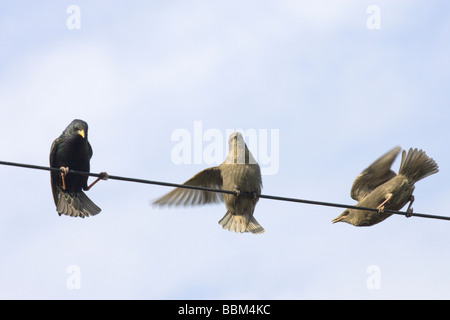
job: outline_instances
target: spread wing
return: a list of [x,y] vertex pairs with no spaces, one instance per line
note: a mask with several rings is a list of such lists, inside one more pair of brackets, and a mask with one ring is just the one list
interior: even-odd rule
[[[198,205],[223,201],[223,193],[183,188],[177,188],[152,203],[161,206],[167,205],[169,206],[173,205],[177,206],[181,205],[185,206],[192,205]],[[217,189],[222,189],[223,181],[222,183],[221,169],[218,167],[212,167],[199,172],[183,184],[185,185],[196,186]]]
[[360,174],[356,179],[353,184],[351,191],[351,197],[355,200],[360,201],[370,193],[376,188],[396,176],[396,173],[390,169],[392,164],[401,150],[400,146],[394,148],[382,156],[373,163]]

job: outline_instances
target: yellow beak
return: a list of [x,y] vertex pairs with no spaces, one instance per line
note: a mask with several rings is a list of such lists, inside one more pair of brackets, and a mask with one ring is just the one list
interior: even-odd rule
[[82,129],[77,132],[77,133],[83,137],[84,139],[85,137],[85,131]]

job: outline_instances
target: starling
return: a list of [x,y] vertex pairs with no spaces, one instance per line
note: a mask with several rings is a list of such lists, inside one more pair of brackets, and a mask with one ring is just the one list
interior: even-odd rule
[[222,227],[230,231],[240,232],[263,233],[264,229],[259,224],[253,215],[258,198],[262,188],[262,181],[260,167],[248,149],[240,132],[235,132],[229,136],[229,153],[225,161],[219,166],[208,168],[198,173],[183,184],[186,185],[234,191],[237,194],[220,193],[200,190],[181,188],[177,188],[154,202],[154,204],[159,206],[170,205],[182,206],[193,205],[198,205],[217,202],[224,201],[227,209],[225,216],[219,222]]
[[412,213],[411,206],[414,200],[413,192],[415,188],[414,184],[420,180],[439,171],[437,163],[422,150],[410,148],[408,152],[403,149],[399,173],[395,174],[390,168],[401,149],[400,147],[396,147],[377,160],[359,175],[354,182],[351,191],[351,197],[359,202],[356,206],[378,209],[378,212],[365,210],[351,209],[346,210],[339,216],[332,221],[333,223],[340,222],[345,222],[357,226],[372,226],[384,220],[393,214],[384,213],[384,209],[398,211],[409,202],[407,213]]
[[[59,137],[52,143],[50,154],[50,166],[54,168],[61,168],[61,172],[51,172],[51,184],[53,196],[57,211],[60,216],[62,214],[74,217],[84,217],[98,214],[101,210],[95,203],[90,200],[82,190],[88,191],[100,178],[95,181],[89,186],[87,185],[88,175],[68,174],[69,170],[88,172],[90,171],[90,160],[93,153],[92,148],[88,140],[88,126],[85,121],[76,119],[72,121]],[[107,173],[102,172],[102,179],[107,179]]]

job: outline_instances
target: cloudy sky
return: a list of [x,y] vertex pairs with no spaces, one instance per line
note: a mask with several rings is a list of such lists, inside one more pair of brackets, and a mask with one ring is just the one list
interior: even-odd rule
[[[226,155],[228,133],[241,128],[254,136],[252,151],[256,159],[265,160],[264,194],[349,204],[354,204],[349,191],[356,176],[374,160],[395,146],[423,148],[439,164],[441,172],[416,183],[414,212],[450,216],[448,201],[450,194],[449,104],[450,98],[450,7],[447,1],[187,1],[3,1],[0,5],[0,101],[1,115],[0,160],[48,166],[50,145],[73,119],[80,118],[89,123],[89,139],[94,149],[91,171],[154,180],[181,183],[211,164],[211,143],[216,147],[214,155]],[[428,299],[449,299],[450,222],[412,217],[394,216],[371,228],[359,228],[346,224],[330,224],[342,209],[260,199],[254,214],[266,231],[263,235],[237,234],[223,230],[217,223],[226,211],[224,205],[166,209],[154,208],[150,203],[171,188],[110,180],[96,185],[87,195],[103,209],[98,216],[82,219],[59,217],[55,210],[48,172],[2,166],[0,170],[0,299]],[[192,143],[184,163],[174,156],[177,132]],[[398,171],[400,157],[392,166]]]

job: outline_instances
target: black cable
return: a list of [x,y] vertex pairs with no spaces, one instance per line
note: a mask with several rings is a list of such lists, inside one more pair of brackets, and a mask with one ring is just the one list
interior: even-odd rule
[[[244,196],[261,198],[273,200],[308,204],[315,205],[361,210],[378,212],[379,210],[375,208],[364,207],[327,202],[309,200],[294,198],[251,193],[242,191],[238,194]],[[134,178],[108,175],[108,179],[131,182],[156,185],[179,188],[192,189],[212,192],[232,194],[238,195],[236,191],[218,189],[180,184],[165,182]],[[419,213],[413,213],[391,210],[386,209],[382,212],[389,214],[397,214],[409,217],[413,216],[418,217],[445,220],[450,221],[450,217]],[[56,168],[19,163],[0,161],[0,165],[13,166],[34,169],[58,172],[62,172],[61,168]],[[78,171],[69,169],[69,174],[75,174],[91,176],[103,179],[104,175],[100,173],[94,173]]]

